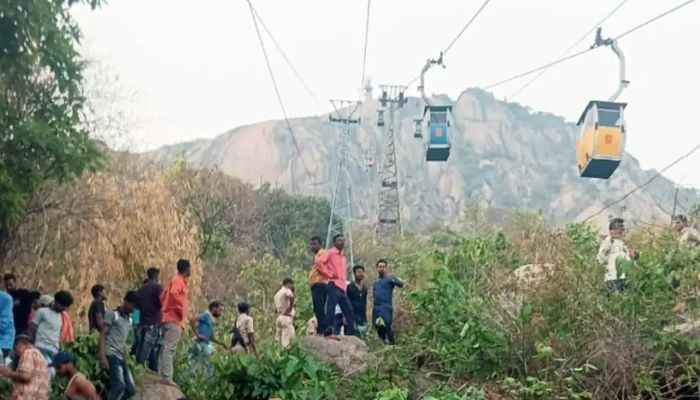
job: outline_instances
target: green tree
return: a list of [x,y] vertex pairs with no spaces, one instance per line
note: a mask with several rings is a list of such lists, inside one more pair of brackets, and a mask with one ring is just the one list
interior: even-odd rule
[[260,212],[262,222],[261,231],[261,236],[266,250],[271,252],[276,256],[281,257],[285,255],[285,250],[296,240],[302,239],[306,240],[313,235],[325,236],[330,216],[330,204],[326,199],[288,194],[280,189],[272,189],[266,184],[256,191],[258,207]]
[[3,0],[0,7],[0,96],[0,239],[6,237],[23,213],[34,191],[44,183],[51,180],[63,181],[79,176],[86,170],[98,167],[101,153],[98,146],[90,137],[83,121],[85,99],[82,89],[84,63],[77,49],[80,37],[80,30],[70,14],[70,7],[77,3],[89,4],[93,8],[100,6],[101,0]]

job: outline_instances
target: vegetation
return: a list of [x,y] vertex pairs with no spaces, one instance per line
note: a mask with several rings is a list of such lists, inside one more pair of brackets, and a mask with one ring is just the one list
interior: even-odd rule
[[[52,180],[63,181],[80,176],[85,170],[93,170],[99,165],[100,153],[97,144],[89,138],[89,133],[82,124],[85,101],[82,91],[82,73],[85,65],[76,50],[81,33],[68,10],[77,0],[8,0],[3,2],[0,18],[0,73],[0,239],[7,237],[24,212],[27,203],[38,188]],[[100,5],[100,0],[84,1],[94,8]]]

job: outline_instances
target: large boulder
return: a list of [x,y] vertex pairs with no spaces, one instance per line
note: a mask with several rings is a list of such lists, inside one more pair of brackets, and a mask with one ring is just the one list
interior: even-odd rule
[[338,336],[338,340],[329,339],[322,336],[306,336],[300,340],[300,344],[301,349],[313,355],[321,361],[334,365],[341,373],[344,377],[366,370],[369,364],[375,361],[374,356],[369,353],[369,349],[365,342],[354,336]]
[[134,400],[182,400],[186,398],[182,391],[175,387],[170,385],[164,384],[161,378],[153,374],[147,373],[140,382],[138,390]]

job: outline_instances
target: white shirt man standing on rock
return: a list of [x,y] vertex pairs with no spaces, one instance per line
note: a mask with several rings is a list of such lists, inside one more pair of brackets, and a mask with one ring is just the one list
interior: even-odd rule
[[276,325],[276,341],[284,348],[288,347],[295,337],[294,316],[295,318],[294,301],[294,281],[290,278],[285,278],[282,286],[278,292],[274,295],[274,302],[277,314]]
[[605,283],[612,292],[616,294],[623,292],[626,287],[625,274],[617,269],[620,262],[629,262],[637,259],[639,255],[637,251],[628,249],[623,240],[625,232],[624,220],[620,218],[615,218],[610,221],[609,228],[609,234],[600,245],[597,257],[597,261],[606,268],[605,279]]

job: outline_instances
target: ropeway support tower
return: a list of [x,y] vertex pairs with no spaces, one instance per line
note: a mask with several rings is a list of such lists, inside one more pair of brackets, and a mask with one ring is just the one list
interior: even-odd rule
[[328,247],[332,246],[332,238],[337,234],[343,234],[346,240],[345,245],[345,253],[348,260],[348,268],[354,266],[352,227],[352,208],[351,183],[349,169],[349,149],[351,125],[360,124],[361,120],[358,111],[362,102],[345,100],[330,100],[335,111],[329,115],[330,122],[341,125],[340,136],[339,160],[331,204],[331,210],[326,241]]
[[388,107],[388,117],[385,125],[386,139],[385,149],[380,179],[380,185],[378,197],[378,207],[376,231],[377,239],[381,241],[390,237],[395,234],[402,235],[398,181],[398,172],[396,156],[395,135],[395,130],[401,131],[401,118],[396,115],[398,110],[408,101],[404,94],[406,86],[382,85],[380,99],[382,109]]

